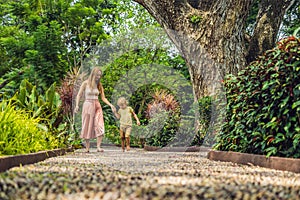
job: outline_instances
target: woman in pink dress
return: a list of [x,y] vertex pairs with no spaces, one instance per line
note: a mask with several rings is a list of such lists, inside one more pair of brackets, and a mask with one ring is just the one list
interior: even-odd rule
[[92,69],[92,70],[87,80],[83,81],[81,85],[78,93],[76,98],[76,102],[75,113],[77,113],[79,109],[79,104],[81,96],[84,94],[85,98],[82,109],[82,128],[80,138],[85,139],[86,143],[86,152],[89,152],[90,146],[90,139],[97,138],[97,152],[103,152],[103,148],[100,148],[101,144],[104,134],[104,122],[102,109],[99,101],[97,96],[101,95],[100,96],[103,102],[110,106],[114,113],[117,109],[107,100],[105,96],[103,87],[100,81],[102,75],[102,71],[96,67]]

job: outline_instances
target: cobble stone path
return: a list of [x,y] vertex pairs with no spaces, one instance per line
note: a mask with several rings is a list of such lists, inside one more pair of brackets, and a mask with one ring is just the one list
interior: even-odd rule
[[240,165],[228,162],[211,161],[206,158],[208,152],[173,152],[145,151],[141,149],[133,149],[128,152],[122,152],[119,147],[104,147],[105,152],[98,152],[92,148],[90,153],[84,153],[83,149],[77,150],[64,156],[54,157],[38,163],[21,167],[16,167],[0,174],[0,199],[24,200],[28,199],[55,200],[70,200],[97,199],[114,200],[119,199],[123,200],[148,199],[185,199],[189,200],[198,199],[246,199],[282,199],[295,200],[300,198],[300,174],[264,168],[248,165]]

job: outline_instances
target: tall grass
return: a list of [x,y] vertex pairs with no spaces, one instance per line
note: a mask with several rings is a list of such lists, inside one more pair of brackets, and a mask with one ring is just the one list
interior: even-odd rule
[[0,155],[12,155],[28,153],[57,148],[59,145],[59,141],[49,132],[47,132],[40,127],[39,123],[39,119],[30,117],[28,113],[23,110],[16,110],[14,106],[6,102],[1,102],[0,105]]

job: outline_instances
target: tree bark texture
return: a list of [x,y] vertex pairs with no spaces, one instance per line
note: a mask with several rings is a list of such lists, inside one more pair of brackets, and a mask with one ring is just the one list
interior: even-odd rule
[[249,45],[249,49],[246,56],[247,64],[254,60],[256,60],[258,56],[263,54],[267,50],[273,48],[276,41],[281,22],[283,19],[284,15],[289,7],[296,1],[294,0],[262,0],[259,6],[259,11],[256,20],[256,24],[254,32]]
[[204,96],[213,94],[218,85],[225,75],[230,73],[235,74],[260,54],[274,45],[279,26],[286,9],[294,0],[262,0],[255,30],[253,35],[250,39],[249,49],[247,49],[245,39],[245,30],[246,20],[254,0],[134,0],[143,6],[161,25],[187,62],[196,99]]

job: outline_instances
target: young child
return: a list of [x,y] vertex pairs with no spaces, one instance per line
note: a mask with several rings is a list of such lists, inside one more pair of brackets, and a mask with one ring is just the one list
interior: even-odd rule
[[117,113],[116,110],[114,113],[118,120],[119,118],[120,120],[120,132],[121,142],[123,153],[125,150],[125,142],[126,144],[126,150],[129,151],[130,149],[130,135],[132,127],[132,116],[134,117],[137,123],[137,125],[140,125],[140,122],[137,116],[134,112],[134,111],[131,107],[127,105],[127,102],[125,98],[124,97],[120,97],[117,102],[117,105],[120,107]]

